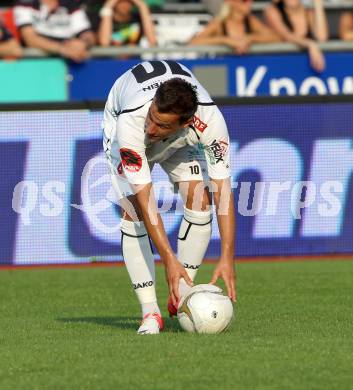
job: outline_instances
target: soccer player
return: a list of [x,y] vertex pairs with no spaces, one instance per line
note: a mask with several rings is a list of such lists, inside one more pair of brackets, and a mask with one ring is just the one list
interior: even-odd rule
[[[213,196],[221,240],[221,255],[210,283],[215,283],[219,277],[224,280],[229,297],[235,302],[236,296],[235,290],[234,251],[235,229],[234,202],[230,185],[229,135],[223,116],[209,95],[188,68],[174,61],[152,61],[141,63],[124,73],[114,84],[109,94],[104,113],[104,150],[110,166],[112,183],[122,208],[121,237],[122,254],[131,280],[142,308],[142,321],[138,334],[157,334],[164,327],[157,301],[155,287],[154,259],[149,239],[153,242],[165,267],[170,296],[168,302],[169,315],[175,315],[178,301],[190,288],[207,249],[211,235],[211,191]],[[178,238],[177,256],[173,253],[154,199],[151,171],[155,163],[159,163],[171,180],[177,187],[184,201],[184,217],[181,223]]]

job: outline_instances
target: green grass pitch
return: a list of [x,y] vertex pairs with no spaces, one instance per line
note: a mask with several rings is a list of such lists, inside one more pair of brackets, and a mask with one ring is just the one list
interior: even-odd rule
[[[238,263],[238,303],[236,307],[236,320],[228,333],[219,335],[195,335],[182,333],[176,321],[166,320],[166,331],[157,336],[139,336],[135,334],[141,312],[129,284],[126,270],[121,267],[0,271],[0,389],[116,389],[276,389],[280,390],[297,389],[353,389],[353,261],[304,261],[256,263]],[[157,270],[160,304],[165,315],[167,294],[163,268],[159,266]],[[208,282],[214,266],[206,263],[199,272],[197,282]]]

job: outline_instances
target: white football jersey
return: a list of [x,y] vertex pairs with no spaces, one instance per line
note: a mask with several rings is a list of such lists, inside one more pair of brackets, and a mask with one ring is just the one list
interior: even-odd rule
[[[147,61],[139,64],[125,73],[116,81],[111,90],[105,107],[103,123],[104,133],[104,148],[110,161],[118,173],[123,175],[131,184],[145,184],[151,182],[150,163],[161,163],[169,159],[173,159],[173,154],[182,148],[192,145],[203,151],[207,164],[208,177],[216,179],[223,179],[230,176],[229,148],[229,137],[227,127],[222,114],[209,95],[188,68],[183,65],[173,61]],[[185,129],[181,129],[167,139],[151,144],[144,132],[144,126],[150,105],[157,89],[162,82],[175,77],[182,78],[196,87],[199,103],[192,125]]]

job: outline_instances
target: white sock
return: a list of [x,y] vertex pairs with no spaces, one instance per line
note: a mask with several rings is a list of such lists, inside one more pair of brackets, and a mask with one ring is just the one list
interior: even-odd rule
[[161,313],[157,303],[157,300],[156,302],[144,303],[141,304],[142,313],[142,317],[144,317],[148,314],[152,313],[159,313],[157,314],[161,315]]
[[[184,217],[179,228],[177,255],[178,259],[184,266],[190,278],[194,280],[197,273],[198,269],[201,264],[207,249],[211,236],[211,223],[212,219],[211,214],[211,210],[207,211],[195,211],[184,207]],[[182,278],[179,284],[179,290],[182,297],[190,288]]]
[[121,234],[122,232],[121,242],[122,252],[125,264],[128,272],[134,289],[142,309],[142,317],[149,313],[160,312],[157,302],[155,287],[155,270],[154,257],[152,251],[151,246],[147,232],[143,222],[135,222],[124,220],[122,220],[121,227]]

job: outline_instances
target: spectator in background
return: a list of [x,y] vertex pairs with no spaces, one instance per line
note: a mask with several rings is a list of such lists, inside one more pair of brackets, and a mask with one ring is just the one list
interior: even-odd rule
[[142,0],[107,0],[100,12],[101,20],[98,31],[98,40],[100,45],[105,46],[110,46],[112,45],[119,46],[127,44],[134,45],[138,44],[143,35],[145,36],[150,46],[155,46],[157,43],[154,26],[148,5]]
[[219,15],[210,21],[203,31],[197,34],[189,43],[193,45],[201,44],[202,45],[227,45],[234,49],[237,54],[243,54],[247,52],[252,43],[266,43],[278,41],[279,37],[257,17],[251,13],[252,0],[225,0],[222,6]]
[[[94,32],[97,32],[99,27],[100,21],[99,11],[104,5],[105,1],[103,0],[85,0],[83,1],[85,8],[85,10],[88,16]],[[146,4],[148,5],[151,12],[160,11],[162,7],[164,4],[164,0],[146,0]]]
[[16,58],[21,57],[22,53],[22,51],[20,46],[16,40],[6,28],[0,23],[0,57],[11,58]]
[[351,11],[347,11],[342,13],[339,20],[339,38],[345,41],[353,41],[353,12]]
[[40,49],[52,54],[57,54],[78,63],[87,59],[89,55],[88,50],[96,41],[86,14],[80,7],[78,0],[18,0],[15,5],[14,10],[15,23],[20,32],[21,40],[25,46]]
[[265,18],[268,23],[279,35],[285,41],[294,43],[308,50],[311,67],[318,72],[322,72],[325,68],[325,59],[323,54],[317,43],[326,41],[328,38],[328,25],[326,16],[323,5],[322,0],[313,0],[313,8],[305,8],[300,0],[280,0],[267,6],[265,10]]

